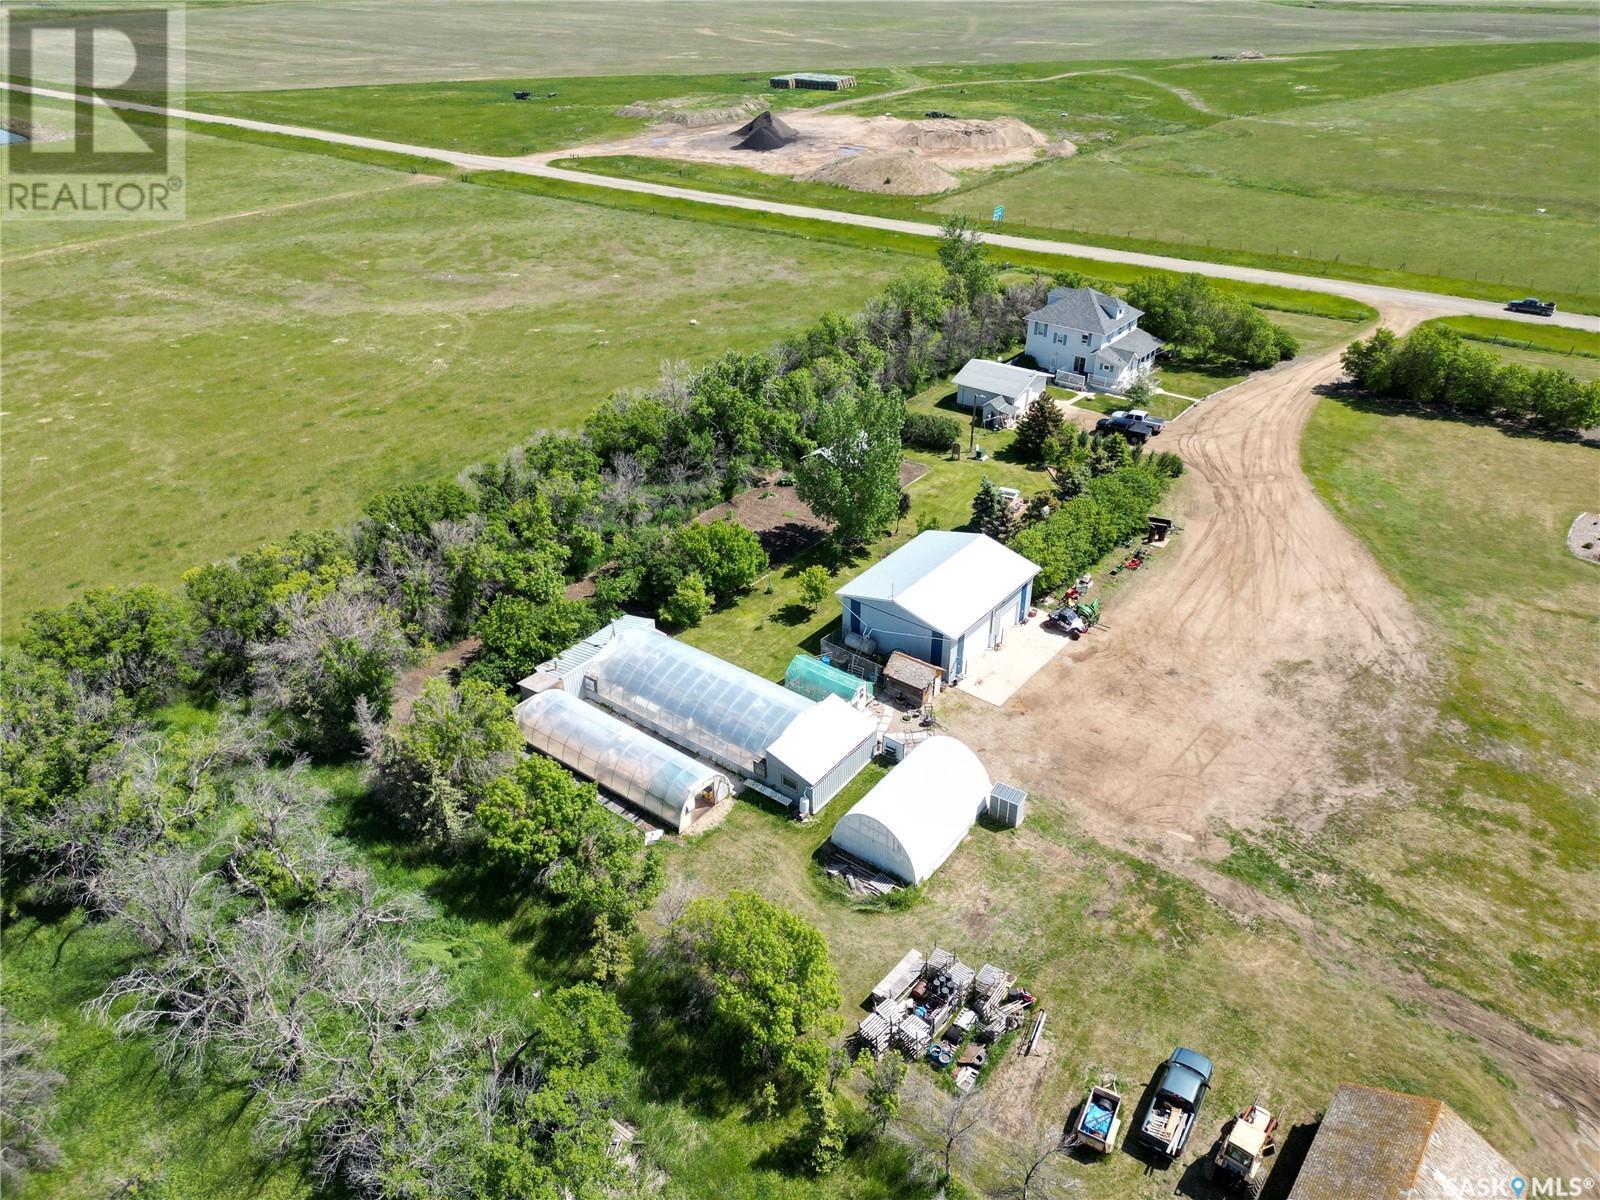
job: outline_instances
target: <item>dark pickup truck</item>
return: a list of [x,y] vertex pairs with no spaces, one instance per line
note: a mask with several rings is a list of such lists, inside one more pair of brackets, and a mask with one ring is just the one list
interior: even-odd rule
[[1166,422],[1162,419],[1151,416],[1146,410],[1118,410],[1099,420],[1095,426],[1095,432],[1100,434],[1119,433],[1131,441],[1141,443],[1161,433]]
[[1195,1051],[1182,1047],[1175,1049],[1154,1080],[1151,1098],[1139,1131],[1139,1139],[1143,1144],[1169,1160],[1175,1160],[1183,1153],[1211,1082],[1213,1068],[1209,1059]]
[[1508,311],[1519,313],[1542,316],[1553,316],[1556,310],[1556,303],[1543,301],[1536,298],[1525,298],[1510,302],[1506,306]]

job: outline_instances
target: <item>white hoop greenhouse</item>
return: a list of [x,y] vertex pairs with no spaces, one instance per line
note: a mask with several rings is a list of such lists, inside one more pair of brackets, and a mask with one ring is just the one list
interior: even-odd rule
[[697,816],[731,794],[731,786],[725,775],[564,691],[552,688],[520,702],[514,714],[527,743],[680,833],[689,828]]
[[921,884],[945,862],[975,822],[989,795],[991,784],[986,770],[975,754],[960,740],[936,735],[917,746],[837,822],[831,840],[840,849],[908,883]]
[[814,706],[809,700],[722,659],[652,630],[629,629],[619,632],[583,676],[582,697],[602,705],[691,752],[752,778],[764,778],[762,762],[767,750],[796,718]]

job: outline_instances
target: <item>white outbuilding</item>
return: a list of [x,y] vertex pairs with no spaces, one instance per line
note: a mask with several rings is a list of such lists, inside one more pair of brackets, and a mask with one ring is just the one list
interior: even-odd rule
[[845,638],[855,635],[882,657],[897,650],[942,669],[947,680],[957,681],[973,670],[979,656],[1001,645],[1009,629],[1025,621],[1037,565],[984,534],[928,530],[838,589]]
[[909,884],[922,884],[947,860],[976,821],[992,789],[988,773],[976,755],[962,742],[949,736],[934,736],[919,744],[836,823],[831,840],[840,849]]
[[971,359],[955,377],[956,403],[961,408],[978,411],[979,421],[991,428],[1006,428],[1021,418],[1035,402],[1043,397],[1051,376],[1040,371],[983,359]]
[[878,745],[877,721],[833,695],[818,703],[718,657],[644,625],[635,624],[596,636],[592,654],[581,646],[568,653],[575,665],[563,670],[560,660],[546,666],[584,701],[603,708],[697,758],[710,761],[783,799],[804,815],[817,812],[870,761]]
[[731,783],[724,774],[640,730],[556,687],[524,699],[514,710],[518,726],[532,748],[551,757],[679,834],[688,830],[696,818],[731,796]]

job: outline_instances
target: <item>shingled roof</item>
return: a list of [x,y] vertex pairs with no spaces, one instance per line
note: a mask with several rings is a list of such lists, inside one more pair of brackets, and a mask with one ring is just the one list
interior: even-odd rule
[[1144,312],[1093,288],[1082,287],[1073,289],[1061,289],[1050,292],[1050,302],[1044,307],[1028,314],[1027,319],[1087,332],[1112,333],[1130,319],[1138,319]]
[[1516,1177],[1516,1170],[1442,1101],[1356,1084],[1340,1086],[1323,1119],[1289,1195],[1289,1200],[1451,1200],[1465,1194],[1463,1187],[1487,1186]]

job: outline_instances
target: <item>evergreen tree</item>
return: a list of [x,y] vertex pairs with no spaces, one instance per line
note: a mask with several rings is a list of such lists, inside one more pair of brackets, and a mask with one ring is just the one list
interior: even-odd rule
[[1006,541],[1013,532],[1013,523],[1009,503],[990,480],[985,476],[972,505],[972,523],[979,531],[999,541]]
[[1047,395],[1040,398],[1029,407],[1018,423],[1013,447],[1017,454],[1028,462],[1036,463],[1044,460],[1048,444],[1058,440],[1064,424],[1064,418],[1057,404]]

